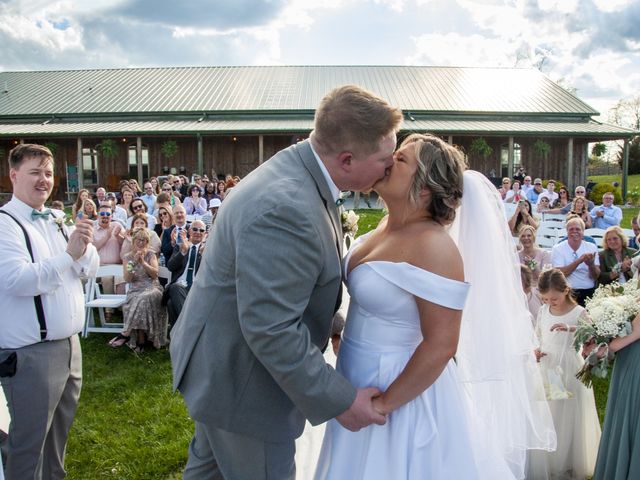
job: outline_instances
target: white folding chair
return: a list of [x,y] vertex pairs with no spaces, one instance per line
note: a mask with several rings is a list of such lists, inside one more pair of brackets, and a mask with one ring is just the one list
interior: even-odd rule
[[596,242],[596,245],[600,248],[602,247],[604,235],[606,231],[607,230],[596,228],[585,229],[584,234],[585,236],[589,236],[593,238]]
[[[104,277],[121,277],[123,273],[123,267],[119,264],[114,265],[103,265],[99,267],[95,276],[88,278],[85,288],[85,323],[83,331],[83,337],[87,337],[90,332],[100,332],[104,333],[115,332],[119,332],[123,326],[123,322],[106,322],[104,312],[106,308],[119,308],[126,302],[126,295],[118,294],[103,294],[97,280]],[[94,309],[98,310],[100,321],[100,326],[95,326]]]
[[158,278],[161,279],[166,279],[168,283],[169,282],[171,281],[171,271],[165,266],[159,266],[158,274]]
[[539,247],[543,249],[551,249],[556,243],[556,238],[554,237],[550,237],[543,235],[537,235],[536,237],[536,241]]
[[555,214],[544,212],[541,213],[543,223],[544,222],[558,222],[564,225],[566,221],[566,215],[560,214]]

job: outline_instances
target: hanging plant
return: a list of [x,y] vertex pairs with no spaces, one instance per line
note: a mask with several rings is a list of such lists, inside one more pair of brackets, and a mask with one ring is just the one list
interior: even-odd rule
[[551,146],[546,142],[540,139],[538,139],[533,145],[533,150],[535,154],[538,158],[546,159],[551,151]]
[[118,146],[116,141],[112,139],[103,139],[100,143],[96,145],[96,149],[104,159],[115,159],[118,155]]
[[54,158],[57,157],[57,153],[59,149],[59,145],[54,142],[47,142],[43,145],[50,150]]
[[592,151],[592,155],[598,158],[599,158],[605,154],[607,150],[607,146],[603,143],[597,143],[593,146]]
[[178,150],[178,146],[176,142],[172,140],[164,142],[161,146],[161,152],[164,157],[169,160],[176,156]]
[[488,144],[484,138],[481,137],[474,140],[471,144],[469,150],[470,155],[480,156],[486,159],[490,155],[491,155],[493,151],[492,147]]

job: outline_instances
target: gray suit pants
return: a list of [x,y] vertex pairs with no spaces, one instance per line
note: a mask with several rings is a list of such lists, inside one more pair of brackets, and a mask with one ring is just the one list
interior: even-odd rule
[[5,467],[6,480],[54,480],[64,478],[66,473],[64,469],[64,455],[69,431],[75,415],[81,388],[81,375],[82,365],[81,350],[78,334],[66,339],[39,343],[14,350],[8,349],[0,350],[0,359],[13,351],[17,352],[17,368],[14,376],[2,378],[1,382],[8,404],[11,421],[7,443],[7,463]]
[[285,442],[266,442],[257,438],[231,432],[208,426],[199,422],[195,422],[195,432],[189,448],[189,454],[183,480],[295,480],[295,439]]

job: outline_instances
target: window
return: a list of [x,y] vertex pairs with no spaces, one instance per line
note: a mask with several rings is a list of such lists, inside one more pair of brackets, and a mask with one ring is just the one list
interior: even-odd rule
[[[137,179],[138,175],[137,163],[136,158],[136,145],[130,145],[128,151],[129,178],[133,178]],[[149,178],[149,150],[147,145],[142,145],[142,181],[143,181]]]
[[83,148],[82,151],[83,186],[85,187],[89,185],[98,185],[98,154],[96,149],[92,148]]
[[507,177],[511,178],[521,165],[521,148],[518,143],[514,143],[513,150],[514,155],[513,166],[513,171],[509,172],[508,169],[508,161],[509,147],[508,143],[506,143],[501,145],[501,177]]

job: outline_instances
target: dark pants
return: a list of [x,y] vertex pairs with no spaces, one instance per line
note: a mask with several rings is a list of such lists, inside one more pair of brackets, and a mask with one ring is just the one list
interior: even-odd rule
[[573,289],[572,291],[576,299],[577,303],[581,306],[585,307],[585,300],[593,295],[595,291],[595,286],[594,288],[586,289]]
[[166,302],[169,326],[169,331],[173,328],[179,316],[185,302],[189,289],[189,288],[176,283],[172,283],[165,288],[164,298]]
[[74,419],[80,393],[82,362],[78,334],[66,339],[39,343],[17,349],[8,349],[0,350],[0,359],[14,350],[17,354],[17,366],[15,376],[1,379],[11,418],[8,438],[6,442],[7,462],[5,469],[6,480],[42,479],[53,480],[65,478],[64,455],[69,431]]
[[283,442],[270,442],[261,440],[257,438],[227,431],[196,422],[194,436],[189,447],[188,460],[182,480],[295,480],[295,439]]

